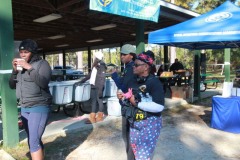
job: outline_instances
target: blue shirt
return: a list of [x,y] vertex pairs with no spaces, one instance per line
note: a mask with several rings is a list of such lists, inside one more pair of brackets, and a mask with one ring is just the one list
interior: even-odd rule
[[34,112],[37,113],[35,112],[40,113],[46,113],[50,112],[50,108],[47,106],[41,106],[43,105],[39,106],[27,107],[21,107],[21,112]]

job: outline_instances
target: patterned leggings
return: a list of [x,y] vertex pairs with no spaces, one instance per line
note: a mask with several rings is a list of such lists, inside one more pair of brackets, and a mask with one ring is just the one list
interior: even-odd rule
[[152,158],[154,150],[156,146],[157,141],[159,137],[161,128],[162,128],[162,117],[161,117],[151,116],[153,117],[149,117],[146,119],[138,122],[134,122],[133,128],[132,126],[130,129],[130,138],[131,144],[135,157],[136,160],[149,160]]

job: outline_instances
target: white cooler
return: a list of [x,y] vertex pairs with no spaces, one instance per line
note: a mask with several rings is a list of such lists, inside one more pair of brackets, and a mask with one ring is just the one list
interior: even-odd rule
[[77,102],[81,102],[88,101],[90,99],[90,95],[91,87],[90,83],[86,83],[88,82],[84,83],[83,83],[78,86],[74,87],[74,93],[73,100]]
[[106,79],[105,83],[105,87],[103,93],[103,97],[112,97],[117,95],[116,92],[117,94],[117,89],[118,89],[115,83],[112,79]]
[[121,105],[119,103],[119,99],[116,97],[111,97],[107,99],[107,109],[108,115],[115,116],[121,116]]
[[75,80],[71,80],[73,81],[68,81],[54,82],[50,82],[49,85],[50,92],[52,95],[53,99],[53,103],[58,105],[62,105],[67,104],[72,102],[73,88],[74,83],[78,82]]

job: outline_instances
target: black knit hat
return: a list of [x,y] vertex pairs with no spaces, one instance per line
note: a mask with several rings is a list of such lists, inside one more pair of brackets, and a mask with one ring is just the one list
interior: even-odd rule
[[19,47],[19,51],[22,50],[26,50],[32,53],[37,53],[37,49],[38,49],[37,43],[33,40],[29,39],[25,39],[27,40],[23,40],[20,44]]
[[149,50],[145,52],[147,53],[146,54],[153,58],[153,60],[155,60],[155,56],[153,52]]

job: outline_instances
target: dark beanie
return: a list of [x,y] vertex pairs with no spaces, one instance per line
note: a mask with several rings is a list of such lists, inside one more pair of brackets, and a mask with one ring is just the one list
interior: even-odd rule
[[155,60],[155,56],[153,52],[149,50],[145,52],[147,53],[146,54],[153,58],[153,60]]
[[19,47],[19,51],[22,50],[26,50],[32,53],[37,53],[37,49],[38,49],[37,43],[33,40],[29,39],[25,39],[27,40],[23,40],[20,44]]

